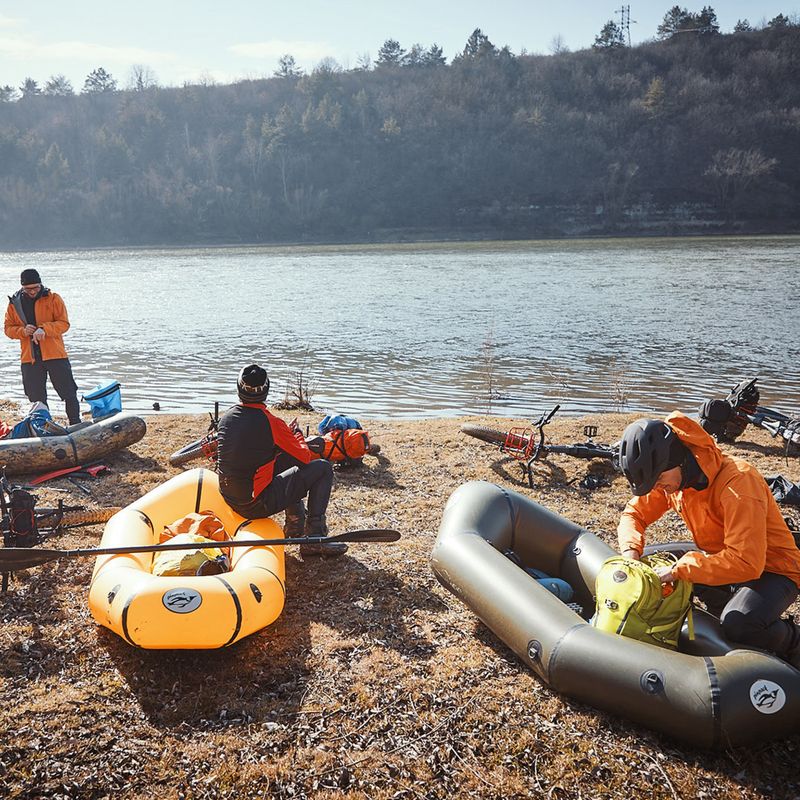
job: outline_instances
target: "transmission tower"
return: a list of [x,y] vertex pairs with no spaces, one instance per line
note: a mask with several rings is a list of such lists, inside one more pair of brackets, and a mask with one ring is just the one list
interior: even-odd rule
[[622,5],[621,8],[616,10],[615,13],[620,15],[620,22],[619,29],[623,44],[625,44],[629,47],[631,46],[630,27],[632,21],[630,17],[630,5]]

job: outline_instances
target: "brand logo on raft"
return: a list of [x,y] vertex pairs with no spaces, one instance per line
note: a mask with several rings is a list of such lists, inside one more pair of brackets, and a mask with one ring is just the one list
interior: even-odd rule
[[185,614],[190,613],[199,608],[202,602],[202,597],[200,593],[190,588],[178,588],[167,591],[162,597],[162,604],[169,610],[175,613]]
[[774,714],[784,707],[786,700],[786,694],[782,687],[772,681],[766,680],[759,680],[752,684],[750,688],[750,696],[751,702],[757,711],[763,714]]

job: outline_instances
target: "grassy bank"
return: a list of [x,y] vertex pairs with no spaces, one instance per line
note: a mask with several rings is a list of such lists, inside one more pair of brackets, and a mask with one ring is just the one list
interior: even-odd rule
[[[222,652],[161,652],[136,650],[92,622],[86,603],[91,559],[47,565],[16,576],[8,594],[0,599],[0,796],[10,798],[73,797],[77,798],[348,797],[392,798],[501,797],[603,798],[640,796],[729,798],[796,797],[800,792],[797,764],[800,736],[739,751],[708,755],[558,695],[545,686],[454,597],[437,584],[427,564],[443,506],[450,493],[466,480],[485,479],[522,492],[613,542],[617,518],[628,496],[624,479],[614,475],[610,485],[590,492],[578,486],[587,469],[603,472],[603,465],[556,457],[536,467],[535,489],[522,482],[519,466],[491,447],[459,434],[460,420],[367,422],[383,452],[359,469],[337,471],[329,518],[333,532],[362,527],[396,527],[404,536],[398,544],[351,546],[350,554],[335,562],[303,561],[293,549],[287,551],[287,607],[275,625]],[[179,471],[168,466],[167,455],[204,432],[204,417],[152,416],[143,442],[106,460],[113,472],[85,483],[97,505],[125,505]],[[800,480],[800,459],[785,463],[780,443],[749,427],[739,444],[724,449],[749,459],[764,472]],[[556,420],[547,431],[554,442],[579,441],[583,424],[597,424],[601,441],[616,440],[632,415],[600,415]],[[86,546],[99,541],[100,527],[79,529],[60,538],[54,546]],[[675,519],[660,522],[653,537],[681,538],[683,528]],[[88,499],[63,478],[51,485],[72,491],[71,503]],[[494,418],[470,418],[499,428],[506,423]],[[42,502],[68,496],[43,489]],[[301,415],[300,422],[315,425],[320,415]]]

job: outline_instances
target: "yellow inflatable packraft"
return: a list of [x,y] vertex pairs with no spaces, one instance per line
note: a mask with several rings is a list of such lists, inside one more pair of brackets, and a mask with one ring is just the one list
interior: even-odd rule
[[[226,647],[270,624],[281,614],[285,599],[284,546],[230,547],[232,571],[216,575],[164,577],[151,574],[154,553],[107,555],[97,557],[89,593],[89,607],[95,622],[109,628],[134,646],[151,649],[205,649]],[[216,473],[202,469],[195,469],[174,477],[117,513],[106,525],[100,547],[115,547],[157,544],[164,526],[192,511],[212,511],[219,517],[229,535],[236,540],[283,538],[282,529],[271,519],[246,520],[231,509],[220,495]]]

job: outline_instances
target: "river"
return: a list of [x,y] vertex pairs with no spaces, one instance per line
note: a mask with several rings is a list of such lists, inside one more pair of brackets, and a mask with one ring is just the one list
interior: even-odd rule
[[[110,377],[121,382],[124,408],[148,413],[156,402],[164,412],[200,412],[235,401],[235,377],[241,365],[255,361],[268,366],[274,403],[303,375],[316,408],[368,417],[433,417],[488,412],[528,419],[558,401],[566,413],[614,410],[665,412],[674,408],[693,412],[706,397],[722,396],[742,377],[759,375],[763,404],[791,413],[800,411],[797,272],[800,261],[800,237],[723,237],[327,247],[245,247],[186,249],[124,249],[0,254],[0,278],[8,294],[17,289],[22,267],[38,267],[44,283],[65,298],[72,326],[65,338],[81,393]],[[5,397],[23,401],[17,343],[2,337],[1,370]]]

